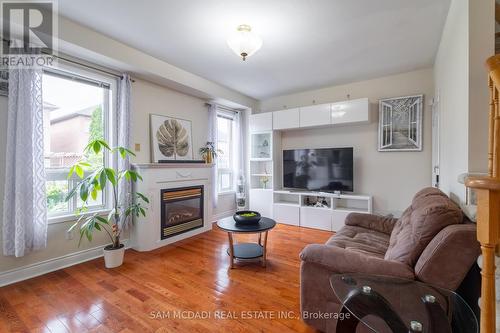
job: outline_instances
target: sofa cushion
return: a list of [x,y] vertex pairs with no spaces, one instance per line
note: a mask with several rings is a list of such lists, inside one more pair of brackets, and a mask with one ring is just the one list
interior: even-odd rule
[[389,247],[385,255],[385,259],[398,261],[414,267],[419,257],[431,240],[444,228],[449,225],[461,223],[463,219],[462,211],[454,202],[450,200],[446,194],[435,188],[429,187],[418,192],[414,197],[412,201],[411,206],[407,208],[401,217],[397,222],[391,234]]
[[380,232],[357,226],[346,225],[326,242],[326,245],[334,246],[358,252],[374,257],[383,258],[389,245],[389,235]]

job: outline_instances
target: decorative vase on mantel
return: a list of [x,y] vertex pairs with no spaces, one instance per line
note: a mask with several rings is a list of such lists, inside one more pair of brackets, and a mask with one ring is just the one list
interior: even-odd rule
[[200,148],[199,152],[206,164],[212,164],[215,157],[216,159],[219,154],[223,154],[221,150],[217,149],[215,143],[213,142],[207,141],[209,142],[206,142],[205,146]]

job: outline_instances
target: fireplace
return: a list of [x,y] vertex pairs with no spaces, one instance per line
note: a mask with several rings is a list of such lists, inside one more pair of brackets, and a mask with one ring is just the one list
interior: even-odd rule
[[192,230],[203,227],[204,223],[204,186],[192,186],[179,188],[165,189],[161,190],[161,240]]

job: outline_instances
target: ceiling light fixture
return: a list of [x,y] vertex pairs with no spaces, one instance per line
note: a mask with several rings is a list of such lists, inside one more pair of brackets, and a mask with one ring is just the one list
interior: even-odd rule
[[231,49],[239,56],[241,56],[244,62],[248,56],[249,57],[261,48],[262,44],[262,39],[257,35],[251,31],[251,26],[243,24],[238,26],[235,32],[227,39],[227,43],[230,49]]

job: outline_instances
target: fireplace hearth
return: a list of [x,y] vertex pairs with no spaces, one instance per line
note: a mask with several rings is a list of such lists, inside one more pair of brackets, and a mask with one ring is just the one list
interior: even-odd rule
[[166,189],[161,189],[161,240],[192,230],[203,227],[204,223],[204,186],[192,186],[186,187]]

